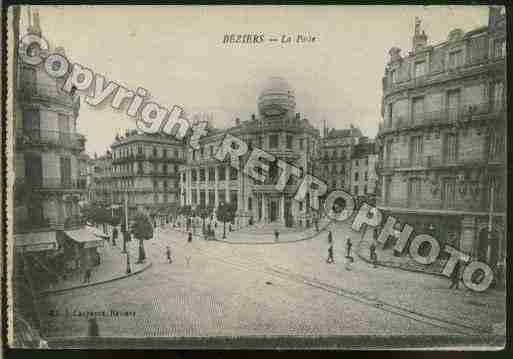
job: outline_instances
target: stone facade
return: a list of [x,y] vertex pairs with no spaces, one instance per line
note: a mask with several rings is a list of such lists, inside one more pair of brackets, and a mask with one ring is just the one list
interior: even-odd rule
[[312,214],[308,206],[303,202],[298,203],[292,199],[300,182],[293,178],[286,186],[284,192],[278,192],[274,187],[279,171],[275,163],[271,163],[268,179],[262,183],[255,180],[242,173],[242,167],[237,170],[224,163],[219,162],[214,156],[225,135],[230,134],[244,140],[251,149],[255,147],[266,151],[277,157],[299,168],[305,173],[314,173],[314,163],[319,147],[319,131],[298,113],[294,113],[295,107],[295,97],[293,91],[286,81],[280,78],[271,78],[259,97],[258,105],[259,115],[252,115],[250,119],[243,121],[236,119],[235,126],[227,129],[210,129],[209,134],[201,139],[199,150],[187,149],[186,163],[181,169],[180,183],[181,193],[180,204],[196,206],[202,204],[216,208],[221,202],[237,203],[237,215],[236,224],[245,225],[251,222],[281,222],[286,225],[295,225],[306,226],[312,223]]
[[112,152],[112,168],[109,183],[112,193],[112,204],[123,205],[126,197],[128,202],[129,217],[139,211],[143,211],[152,216],[164,216],[178,205],[179,199],[179,167],[184,161],[184,146],[182,142],[175,139],[158,135],[143,134],[136,131],[128,131],[124,137],[118,136],[111,146]]
[[[79,174],[78,159],[85,146],[85,137],[77,133],[77,124],[79,108],[79,99],[60,90],[62,83],[49,76],[41,66],[35,67],[19,61],[16,83],[15,121],[14,126],[15,135],[14,152],[15,185],[14,208],[14,220],[15,244],[20,243],[19,251],[38,251],[37,246],[31,247],[30,240],[25,241],[24,236],[33,233],[54,233],[48,236],[54,238],[56,231],[66,230],[79,226],[79,200],[84,187],[78,178]],[[35,12],[34,23],[29,26],[28,33],[41,35],[41,29],[39,25],[39,18]],[[64,54],[63,48],[54,48],[51,43],[48,51]],[[20,52],[26,50],[22,45]],[[50,248],[39,246],[44,250]]]
[[[406,57],[401,57],[399,48],[392,48],[383,80],[382,122],[377,137],[380,147],[379,169],[382,189],[378,207],[415,227],[416,231],[435,235],[441,241],[451,244],[488,263],[493,267],[505,257],[505,234],[503,230],[505,218],[505,130],[506,108],[505,17],[498,8],[490,7],[489,26],[463,33],[459,28],[451,31],[446,42],[428,46],[426,33],[420,35],[420,23],[416,23],[414,38],[415,47]],[[488,236],[489,225],[492,232]]]

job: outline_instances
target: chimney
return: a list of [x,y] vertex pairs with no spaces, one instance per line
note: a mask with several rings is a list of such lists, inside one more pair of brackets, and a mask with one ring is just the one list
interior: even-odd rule
[[240,124],[240,119],[238,118],[236,118],[235,121],[236,126],[239,126]]
[[251,115],[252,122],[253,121],[257,120],[256,119],[256,117],[254,113]]

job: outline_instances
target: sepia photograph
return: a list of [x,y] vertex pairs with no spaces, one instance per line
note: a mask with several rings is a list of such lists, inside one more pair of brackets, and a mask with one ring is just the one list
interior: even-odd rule
[[506,8],[497,5],[263,6],[11,5],[7,12],[7,119],[2,128],[5,133],[5,192],[7,285],[7,344],[12,348],[53,349],[73,348],[94,349],[351,349],[500,350],[506,345],[507,133]]

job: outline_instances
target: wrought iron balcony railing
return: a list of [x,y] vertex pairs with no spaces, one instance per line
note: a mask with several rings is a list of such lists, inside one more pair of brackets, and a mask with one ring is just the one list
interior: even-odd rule
[[78,149],[82,149],[84,146],[85,138],[81,135],[77,133],[73,133],[53,130],[31,129],[26,129],[18,128],[16,132],[16,140],[18,145],[31,145],[35,146],[40,145],[48,145]]
[[22,178],[17,178],[15,181],[15,186],[22,186],[29,190],[84,190],[85,188],[84,182],[80,179],[71,178],[67,177],[46,177],[31,175],[33,176]]

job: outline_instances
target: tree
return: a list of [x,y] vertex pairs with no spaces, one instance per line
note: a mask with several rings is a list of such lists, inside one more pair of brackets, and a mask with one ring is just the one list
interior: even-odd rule
[[138,264],[144,261],[146,257],[144,247],[143,241],[153,238],[153,227],[150,220],[149,220],[148,216],[142,213],[137,213],[134,219],[134,223],[132,229],[134,237],[139,240],[139,255]]
[[218,205],[217,214],[217,219],[223,222],[223,239],[227,238],[226,237],[226,222],[230,222],[234,220],[236,211],[236,206],[230,203],[222,203]]

